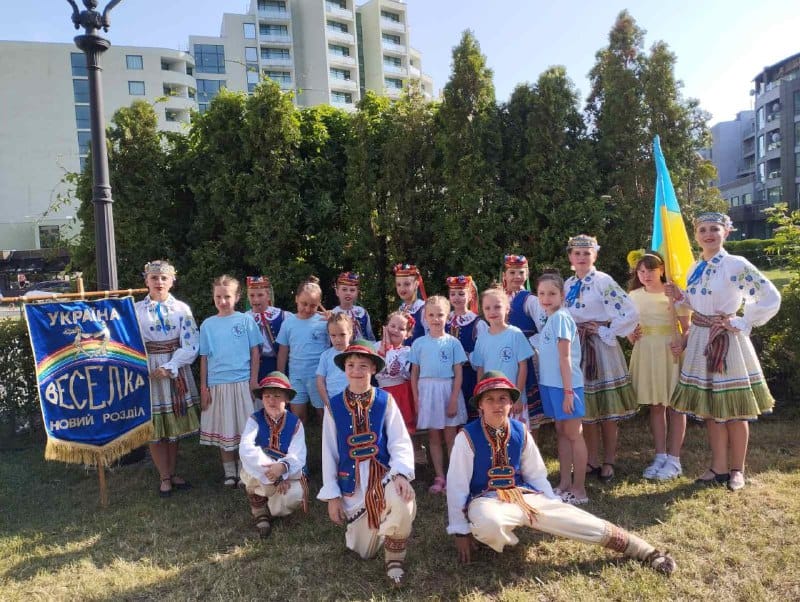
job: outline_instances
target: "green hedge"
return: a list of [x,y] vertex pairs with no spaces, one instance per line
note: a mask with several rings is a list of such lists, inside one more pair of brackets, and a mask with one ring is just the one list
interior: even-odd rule
[[0,319],[0,424],[6,436],[15,433],[19,427],[29,426],[39,414],[38,397],[35,373],[35,366],[26,323],[23,319]]
[[743,256],[760,269],[771,269],[785,266],[787,262],[786,257],[772,253],[768,253],[766,249],[775,245],[775,239],[745,239],[747,240],[725,241],[725,249],[731,254]]

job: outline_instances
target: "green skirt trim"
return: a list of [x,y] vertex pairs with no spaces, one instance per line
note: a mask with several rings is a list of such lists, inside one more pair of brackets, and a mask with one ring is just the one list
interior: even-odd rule
[[771,412],[776,402],[764,381],[754,382],[750,387],[715,392],[710,389],[679,383],[673,394],[671,405],[677,411],[702,419],[711,419],[721,422],[733,420],[753,420],[762,414]]
[[191,405],[187,407],[186,414],[182,416],[178,416],[173,413],[166,413],[153,415],[152,420],[154,431],[154,439],[150,442],[158,442],[166,440],[172,442],[198,433],[200,428],[200,409],[198,405]]
[[638,412],[639,406],[633,388],[629,382],[619,387],[590,393],[584,390],[585,414],[582,421],[589,424],[609,420],[621,420],[633,417]]

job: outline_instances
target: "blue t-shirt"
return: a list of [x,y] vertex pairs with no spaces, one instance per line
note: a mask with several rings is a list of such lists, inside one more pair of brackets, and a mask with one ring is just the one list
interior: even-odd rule
[[316,375],[325,377],[326,385],[326,390],[329,398],[339,394],[346,388],[348,381],[345,373],[334,363],[334,358],[342,352],[331,346],[321,354],[316,373]]
[[500,370],[511,382],[516,383],[519,370],[519,363],[533,356],[534,352],[529,342],[520,329],[514,326],[508,326],[502,333],[492,334],[488,330],[478,336],[471,358],[472,365],[477,368],[482,367],[485,373],[491,370]]
[[250,379],[250,349],[261,345],[262,335],[254,319],[249,315],[237,311],[228,316],[213,316],[206,319],[201,325],[199,354],[207,357],[208,370],[207,381],[208,386],[246,381]]
[[454,378],[453,368],[454,364],[462,364],[468,360],[462,345],[456,338],[448,334],[434,339],[429,334],[416,339],[412,345],[409,360],[411,364],[420,365],[420,378]]
[[583,387],[583,376],[581,368],[581,348],[576,323],[568,311],[562,308],[550,315],[540,333],[539,346],[539,384],[554,387],[563,388],[563,384],[559,362],[558,343],[560,339],[570,340],[570,359],[572,378],[571,388]]
[[327,330],[327,321],[318,313],[307,319],[299,319],[293,314],[288,314],[282,325],[276,341],[280,345],[285,345],[289,347],[289,372],[292,378],[311,378],[315,376],[320,357],[325,350],[331,345]]

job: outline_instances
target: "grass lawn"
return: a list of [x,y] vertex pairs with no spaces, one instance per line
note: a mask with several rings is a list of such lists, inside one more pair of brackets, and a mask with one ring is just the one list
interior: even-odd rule
[[764,275],[780,290],[792,279],[793,273],[787,269],[774,269],[763,271]]
[[[669,579],[603,549],[520,530],[521,544],[501,555],[482,550],[469,567],[457,565],[451,540],[445,534],[445,499],[424,494],[431,475],[420,469],[416,486],[419,508],[408,559],[411,585],[399,594],[386,589],[381,560],[362,562],[344,550],[344,530],[329,522],[324,504],[312,501],[309,516],[296,516],[277,523],[269,540],[261,542],[252,528],[244,492],[222,490],[218,453],[191,440],[183,443],[179,467],[195,488],[162,501],[156,494],[157,476],[149,462],[114,469],[109,476],[110,507],[99,509],[96,474],[79,467],[44,461],[41,446],[23,443],[0,452],[0,600],[308,600],[369,599],[564,600],[800,600],[800,446],[797,435],[800,422],[769,418],[753,426],[746,489],[735,494],[721,488],[697,488],[691,480],[705,468],[708,456],[702,427],[689,427],[683,459],[687,476],[666,484],[648,483],[639,476],[651,454],[646,422],[641,416],[622,425],[618,478],[608,486],[591,481],[588,510],[632,530],[675,555],[679,570]],[[541,446],[552,475],[556,472],[552,427],[546,427]],[[318,429],[309,430],[310,466],[319,466]],[[312,476],[312,494],[319,489],[318,469]]]

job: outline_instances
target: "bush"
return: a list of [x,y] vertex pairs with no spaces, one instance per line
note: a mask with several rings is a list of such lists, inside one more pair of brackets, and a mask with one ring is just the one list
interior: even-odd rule
[[0,319],[0,423],[8,435],[16,433],[19,428],[31,425],[39,411],[39,404],[33,355],[29,339],[26,322],[21,319]]
[[760,269],[771,269],[785,266],[787,262],[785,254],[773,251],[776,242],[775,239],[745,239],[747,240],[730,241],[726,241],[725,248],[731,254],[743,256]]

